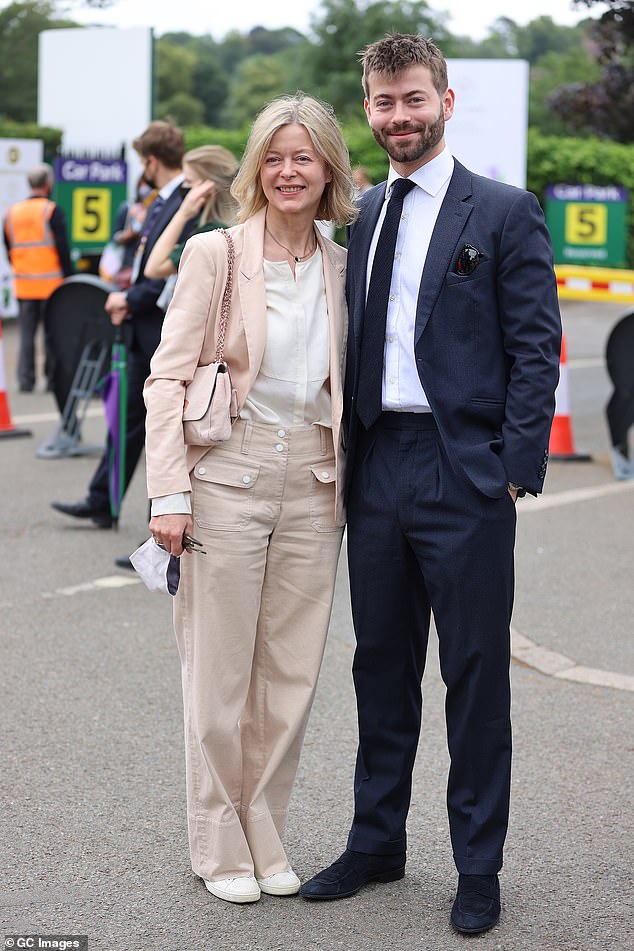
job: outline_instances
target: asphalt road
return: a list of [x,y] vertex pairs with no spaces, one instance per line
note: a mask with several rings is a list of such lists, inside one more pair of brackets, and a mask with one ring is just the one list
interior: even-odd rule
[[[634,484],[615,483],[607,459],[608,442],[603,410],[610,388],[603,362],[606,335],[628,305],[567,304],[562,308],[568,341],[573,428],[577,447],[591,451],[593,461],[551,463],[543,498],[521,503],[518,534],[513,687],[515,753],[511,824],[502,881],[503,911],[499,925],[484,936],[468,939],[453,933],[447,923],[455,886],[444,803],[447,760],[443,718],[443,694],[432,637],[425,681],[425,714],[408,829],[410,843],[406,878],[399,883],[369,886],[352,899],[320,905],[265,896],[256,905],[234,906],[213,899],[190,871],[187,852],[179,669],[167,596],[150,595],[135,578],[113,567],[113,557],[131,551],[147,534],[142,470],[134,478],[118,533],[72,523],[49,508],[50,499],[81,499],[95,464],[95,456],[42,461],[34,454],[57,421],[50,395],[15,393],[16,326],[4,324],[5,359],[13,421],[31,427],[32,438],[0,439],[0,501],[4,541],[0,579],[0,670],[3,714],[1,724],[0,934],[88,934],[90,951],[450,951],[470,944],[484,951],[626,951],[634,947],[632,896],[632,753],[634,570]],[[344,558],[323,672],[293,798],[287,838],[289,856],[302,879],[333,860],[343,848],[351,815],[356,723],[350,672],[353,643]],[[96,402],[84,427],[84,440],[102,442],[104,429]]]

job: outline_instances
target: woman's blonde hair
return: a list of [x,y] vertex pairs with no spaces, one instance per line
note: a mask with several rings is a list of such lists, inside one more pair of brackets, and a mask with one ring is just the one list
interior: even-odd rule
[[216,145],[204,145],[188,151],[183,159],[200,179],[213,181],[215,186],[211,194],[203,207],[199,220],[201,225],[213,220],[217,220],[228,227],[236,223],[238,209],[236,201],[232,196],[230,190],[238,165],[235,156],[224,147]]
[[267,205],[267,200],[261,184],[260,169],[273,135],[285,125],[294,124],[302,125],[307,130],[316,151],[329,168],[333,180],[326,184],[315,218],[319,220],[334,221],[341,224],[354,220],[358,213],[353,200],[354,191],[348,151],[332,108],[316,99],[299,92],[295,95],[281,97],[266,105],[258,115],[252,127],[240,168],[230,189],[239,204],[239,221],[243,222]]

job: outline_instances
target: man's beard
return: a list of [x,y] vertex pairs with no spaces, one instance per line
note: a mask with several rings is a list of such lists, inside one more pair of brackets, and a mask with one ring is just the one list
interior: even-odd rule
[[[392,126],[388,129],[377,130],[372,129],[375,140],[388,154],[393,161],[403,164],[407,164],[418,161],[430,153],[439,143],[443,138],[445,126],[444,116],[441,108],[438,118],[434,123],[422,126],[414,126],[410,128],[409,124],[404,124]],[[415,141],[401,144],[391,138],[388,132],[405,132],[410,131],[416,136]]]
[[156,188],[156,183],[152,178],[151,176],[147,176],[144,172],[142,178],[143,180],[152,190]]

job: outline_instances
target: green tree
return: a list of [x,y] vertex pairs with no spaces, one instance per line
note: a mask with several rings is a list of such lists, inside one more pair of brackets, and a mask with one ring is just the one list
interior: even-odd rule
[[228,78],[221,64],[218,45],[211,36],[196,37],[192,48],[196,55],[196,61],[193,73],[193,95],[202,102],[204,110],[203,121],[209,125],[219,124],[228,97],[229,83]]
[[259,54],[264,55],[271,55],[299,45],[304,41],[303,35],[295,29],[288,27],[274,30],[270,30],[260,26],[256,26],[249,33],[247,39],[248,43],[249,55]]
[[237,69],[235,77],[231,84],[229,98],[224,117],[225,124],[231,128],[237,128],[252,121],[259,110],[269,101],[277,96],[287,92],[285,68],[277,56],[253,55],[244,60]]
[[222,41],[219,45],[218,52],[220,59],[220,64],[226,75],[232,76],[239,63],[249,55],[250,51],[247,36],[239,32],[234,30],[225,35]]
[[529,126],[539,129],[543,135],[567,135],[566,123],[550,107],[548,99],[552,92],[562,85],[590,81],[594,82],[599,77],[599,68],[596,62],[580,44],[576,49],[563,53],[549,52],[538,58],[530,72],[529,101]]
[[77,23],[56,17],[55,4],[46,0],[26,0],[26,2],[14,2],[0,10],[0,115],[18,122],[35,122],[37,117],[38,36],[41,31],[50,29],[76,27]]
[[497,18],[490,29],[488,35],[481,43],[481,55],[488,58],[506,58],[518,56],[517,44],[518,24],[511,18],[503,16]]
[[322,14],[312,17],[311,28],[316,41],[308,47],[306,63],[306,82],[312,91],[333,105],[339,118],[358,116],[362,99],[361,74],[358,57],[359,50],[390,32],[420,32],[433,38],[448,56],[453,53],[450,36],[424,0],[390,0],[383,2],[356,0],[322,0]]
[[550,52],[555,52],[565,54],[579,49],[584,31],[581,27],[570,27],[557,25],[550,16],[542,16],[530,21],[527,25],[516,27],[516,50],[519,57],[527,60],[532,65],[541,57]]
[[[229,82],[221,60],[220,46],[211,35],[196,36],[183,32],[163,34],[160,42],[169,44],[172,49],[177,48],[185,53],[188,60],[187,73],[187,93],[200,103],[202,110],[202,121],[211,126],[220,122],[220,118],[227,99]],[[165,104],[174,93],[173,89],[169,92],[169,86],[164,83],[159,88],[160,111],[165,111]],[[168,67],[174,68],[168,61]],[[178,76],[175,83],[178,87]],[[174,87],[174,81],[169,84]]]
[[[588,21],[588,32],[592,42],[595,58],[600,68],[600,76],[593,82],[584,81],[562,86],[549,96],[549,104],[570,130],[578,133],[591,134],[625,143],[634,142],[634,24],[634,4],[629,0],[606,0],[600,5],[609,7],[597,21]],[[593,7],[595,0],[573,0],[579,6]]]
[[204,120],[204,107],[201,101],[188,93],[184,92],[178,92],[167,99],[160,102],[157,108],[158,118],[170,120],[182,127],[189,125],[200,125]]
[[189,48],[177,44],[162,36],[157,42],[155,49],[159,108],[162,108],[162,104],[178,93],[192,94],[194,69],[196,64],[196,56]]

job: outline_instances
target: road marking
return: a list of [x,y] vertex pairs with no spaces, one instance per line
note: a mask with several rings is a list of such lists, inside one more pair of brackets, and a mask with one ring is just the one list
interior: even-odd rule
[[572,489],[563,492],[541,495],[538,500],[531,498],[518,499],[517,508],[518,515],[535,514],[546,509],[588,501],[612,495],[634,491],[634,480],[617,482],[577,489]]
[[47,598],[51,598],[63,596],[70,596],[95,590],[120,588],[141,583],[141,579],[137,577],[127,577],[117,575],[98,578],[92,581],[57,589],[52,592],[43,592],[42,597]]
[[[630,691],[634,691],[634,676],[582,666],[566,656],[542,646],[516,631],[512,629],[512,655],[514,659],[546,675],[566,680]],[[634,490],[634,482],[625,481],[569,490],[542,496],[538,500],[524,499],[518,501],[518,515],[533,514],[543,510],[592,500]]]
[[582,666],[567,656],[543,647],[512,628],[511,637],[512,657],[517,661],[540,672],[544,675],[575,682],[634,692],[634,676]]
[[[45,413],[14,415],[12,418],[14,423],[23,424],[30,424],[42,422],[60,422],[61,418],[59,412],[49,412]],[[103,417],[103,407],[89,407],[85,413],[85,417]]]
[[583,369],[590,368],[605,367],[606,362],[604,357],[588,357],[586,358],[581,358],[571,359],[567,361],[567,364],[570,369]]

